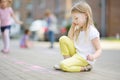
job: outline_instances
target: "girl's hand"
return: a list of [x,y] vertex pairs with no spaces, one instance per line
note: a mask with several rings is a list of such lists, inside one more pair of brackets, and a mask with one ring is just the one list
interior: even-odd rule
[[95,59],[93,55],[88,55],[87,58],[87,60],[91,61],[95,61],[93,60]]
[[18,24],[23,24],[23,22],[21,21],[17,21]]
[[14,13],[11,14],[11,15],[17,24],[23,24],[23,22],[17,19]]

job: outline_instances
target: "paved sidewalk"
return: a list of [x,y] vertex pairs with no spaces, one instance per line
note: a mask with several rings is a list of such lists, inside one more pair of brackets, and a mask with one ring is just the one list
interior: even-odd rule
[[[19,41],[13,40],[11,42],[11,53],[9,54],[4,54],[0,52],[0,80],[120,80],[120,43],[114,43],[102,41],[103,52],[101,58],[99,58],[95,65],[93,70],[90,72],[71,73],[59,71],[57,71],[53,69],[53,65],[58,63],[59,61],[63,60],[62,56],[60,54],[59,47],[58,43],[55,43],[55,48],[53,49],[49,49],[49,43],[47,42],[35,42],[34,47],[30,49],[23,49],[19,48]],[[0,49],[2,48],[2,44],[0,39]]]

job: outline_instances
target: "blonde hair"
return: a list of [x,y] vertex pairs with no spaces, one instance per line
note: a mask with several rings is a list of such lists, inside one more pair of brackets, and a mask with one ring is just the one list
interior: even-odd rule
[[[9,8],[12,4],[13,0],[6,0],[8,2],[8,6]],[[1,2],[3,0],[0,0],[0,4]]]
[[13,1],[14,0],[8,0],[9,6],[11,6]]
[[[71,12],[71,13],[75,12],[84,13],[88,16],[87,17],[86,23],[82,30],[86,31],[87,34],[87,31],[90,25],[93,24],[92,13],[91,7],[88,5],[89,4],[84,1],[81,1],[79,2],[72,7]],[[78,37],[81,30],[80,26],[78,30],[75,30],[75,28],[73,24],[72,24],[70,29],[68,33],[68,37],[73,40],[76,39],[76,41]]]
[[48,15],[52,14],[50,10],[48,8],[45,12],[45,16],[50,16]]

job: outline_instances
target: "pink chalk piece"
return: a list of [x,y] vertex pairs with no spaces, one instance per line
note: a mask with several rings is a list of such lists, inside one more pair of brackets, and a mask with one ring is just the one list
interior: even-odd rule
[[10,57],[10,56],[5,55],[1,57],[11,60],[13,63],[17,64],[25,66],[24,67],[22,70],[26,72],[35,71],[37,71],[41,73],[48,74],[48,73],[53,74],[58,74],[58,72],[50,70],[46,68],[36,65],[25,63],[24,61],[20,61],[15,58]]
[[14,62],[17,62],[18,60],[14,58],[9,59]]
[[4,55],[3,58],[8,58],[8,56],[6,55]]
[[33,71],[37,71],[45,74],[49,73],[54,74],[58,74],[58,72],[52,71],[46,68],[36,65],[30,65],[32,66],[27,66],[27,69],[25,70],[29,69],[27,70]]
[[18,61],[14,63],[18,64],[25,64],[25,62],[20,61]]
[[32,66],[30,66],[29,69],[34,70],[43,70],[44,68],[40,66],[34,65]]
[[25,66],[29,66],[27,67],[32,66],[33,66],[33,64],[26,63]]
[[32,70],[27,69],[23,69],[24,72],[28,72]]

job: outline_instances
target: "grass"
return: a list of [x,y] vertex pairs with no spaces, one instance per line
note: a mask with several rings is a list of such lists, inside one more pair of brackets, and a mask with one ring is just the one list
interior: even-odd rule
[[113,37],[106,37],[104,38],[100,38],[103,40],[111,41],[120,42],[120,38],[118,39],[117,39]]

